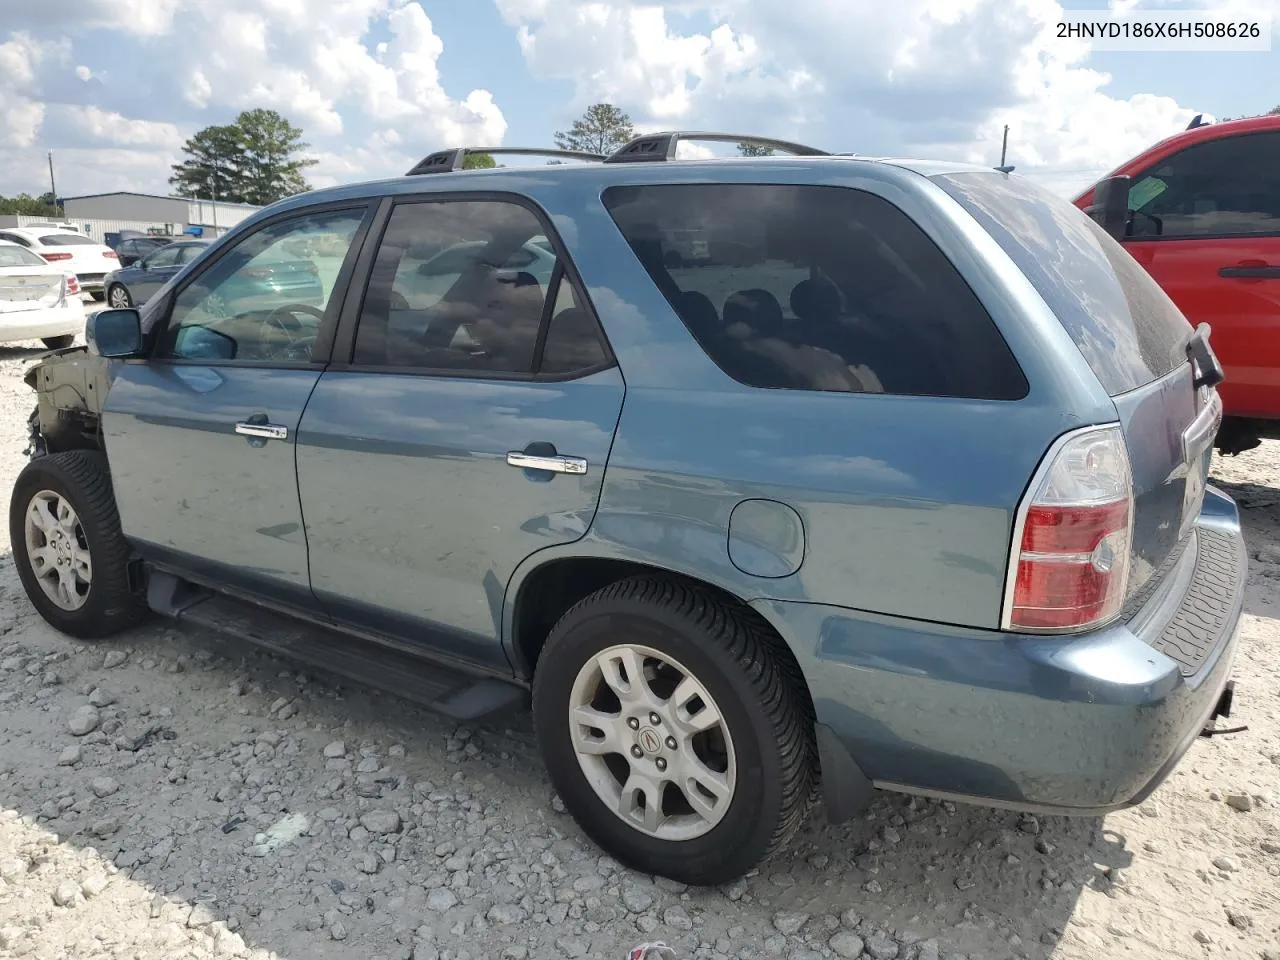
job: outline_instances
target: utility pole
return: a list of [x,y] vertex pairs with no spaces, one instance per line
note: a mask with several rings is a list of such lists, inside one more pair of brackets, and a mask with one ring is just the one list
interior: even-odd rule
[[55,219],[58,212],[58,203],[53,161],[53,150],[48,150],[48,159],[50,178],[52,203],[54,210]]
[[217,205],[217,177],[218,169],[216,155],[213,162],[212,191],[213,200],[212,203],[212,222],[214,239],[218,236],[216,203]]

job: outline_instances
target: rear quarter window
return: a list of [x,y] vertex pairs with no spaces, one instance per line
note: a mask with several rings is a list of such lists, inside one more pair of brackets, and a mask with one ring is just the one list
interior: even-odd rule
[[932,178],[979,222],[1028,278],[1071,337],[1103,387],[1114,397],[1161,378],[1186,361],[1186,346],[1193,329],[1174,303],[1124,248],[1074,205],[1020,178],[985,172],[940,175]]
[[863,191],[839,187],[767,184],[668,184],[609,188],[604,195],[605,206],[647,272],[706,353],[726,374],[743,384],[760,388],[1014,400],[1027,395],[1026,379],[991,317],[948,259],[907,215],[883,198]]

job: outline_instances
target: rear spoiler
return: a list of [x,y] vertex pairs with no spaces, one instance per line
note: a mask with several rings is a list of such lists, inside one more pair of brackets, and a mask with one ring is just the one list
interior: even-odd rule
[[1213,387],[1225,380],[1225,372],[1209,343],[1211,328],[1209,324],[1201,322],[1196,328],[1187,345],[1187,354],[1193,365],[1195,379],[1192,384],[1196,387]]

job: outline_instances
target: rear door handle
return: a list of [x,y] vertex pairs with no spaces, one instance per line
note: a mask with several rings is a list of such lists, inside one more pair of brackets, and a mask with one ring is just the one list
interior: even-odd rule
[[286,440],[288,436],[288,430],[285,426],[266,423],[257,423],[245,421],[235,423],[235,433],[242,435],[262,439]]
[[587,473],[588,463],[584,458],[557,455],[551,456],[542,456],[532,455],[517,451],[507,453],[507,465],[517,468],[537,470],[576,475],[583,475]]
[[1275,279],[1280,279],[1280,266],[1263,264],[1261,265],[1242,265],[1223,267],[1218,272],[1221,277],[1230,278]]

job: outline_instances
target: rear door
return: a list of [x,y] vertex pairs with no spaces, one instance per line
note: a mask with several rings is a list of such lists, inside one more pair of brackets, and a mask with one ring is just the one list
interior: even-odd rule
[[1138,590],[1178,548],[1201,506],[1218,408],[1214,391],[1193,388],[1194,372],[1187,352],[1193,329],[1174,303],[1124,249],[1078,208],[1020,178],[991,173],[968,173],[935,178],[998,242],[1041,294],[1114,402],[1130,457],[1135,497],[1130,592]]
[[1213,328],[1213,345],[1228,374],[1220,392],[1230,415],[1280,420],[1280,131],[1250,133],[1192,144],[1133,177],[1130,205],[1136,212],[1124,248],[1149,272],[1193,324],[1208,322]]
[[593,520],[624,393],[623,380],[568,263],[560,257],[544,283],[531,271],[526,242],[550,229],[532,209],[503,195],[492,199],[406,199],[392,206],[371,266],[365,298],[344,317],[332,364],[318,382],[298,430],[298,476],[315,594],[334,618],[461,660],[503,671],[510,669],[501,645],[501,613],[506,586],[518,563],[539,549],[581,538]]

